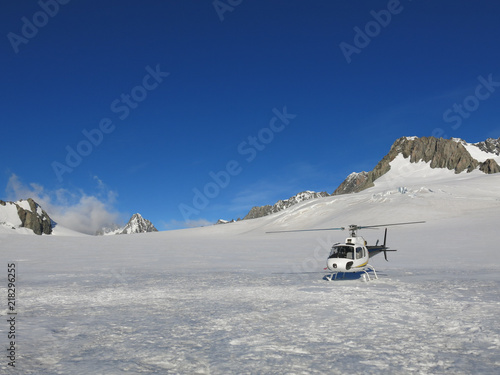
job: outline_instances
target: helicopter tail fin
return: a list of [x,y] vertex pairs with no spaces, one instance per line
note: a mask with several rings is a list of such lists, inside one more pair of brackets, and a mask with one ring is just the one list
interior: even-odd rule
[[[384,238],[383,247],[386,248],[386,242],[387,232],[387,228],[385,228]],[[387,251],[385,249],[384,252],[384,256],[386,261],[388,261],[387,255]]]

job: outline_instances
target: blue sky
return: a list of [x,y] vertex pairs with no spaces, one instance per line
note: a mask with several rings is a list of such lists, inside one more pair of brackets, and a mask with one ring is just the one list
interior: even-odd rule
[[244,216],[253,205],[271,204],[304,190],[333,191],[351,171],[371,170],[389,149],[395,139],[405,135],[459,137],[471,142],[500,137],[499,111],[500,105],[499,2],[432,1],[428,0],[352,1],[122,1],[40,0],[2,4],[0,53],[2,98],[0,116],[2,127],[0,199],[36,198],[64,224],[90,232],[106,222],[125,221],[137,211],[162,230]]

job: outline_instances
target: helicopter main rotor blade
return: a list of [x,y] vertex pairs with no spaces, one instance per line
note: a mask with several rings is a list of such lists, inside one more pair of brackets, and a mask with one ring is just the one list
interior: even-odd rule
[[359,226],[356,228],[361,229],[370,228],[381,227],[392,226],[403,225],[412,224],[425,223],[425,221],[415,221],[413,222],[394,223],[389,224],[385,224],[366,226]]
[[269,231],[265,233],[281,233],[294,232],[298,232],[315,231],[319,231],[338,230],[343,230],[346,228],[342,227],[338,227],[340,228],[332,228],[316,229],[312,229],[294,230],[274,231]]

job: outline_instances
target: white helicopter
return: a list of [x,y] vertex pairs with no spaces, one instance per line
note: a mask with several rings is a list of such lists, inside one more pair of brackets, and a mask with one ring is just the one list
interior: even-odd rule
[[[378,239],[376,245],[368,245],[364,238],[357,235],[357,231],[361,229],[375,229],[381,227],[425,223],[425,221],[410,222],[386,224],[365,226],[351,225],[347,228],[350,232],[350,237],[346,238],[345,243],[335,243],[332,247],[329,255],[327,259],[327,267],[324,269],[332,271],[332,275],[325,277],[330,281],[337,278],[339,273],[352,273],[363,272],[364,281],[371,281],[368,271],[373,271],[375,278],[378,279],[376,271],[374,267],[368,263],[370,258],[384,251],[385,258],[387,262],[387,251],[398,251],[394,249],[390,249],[386,246],[387,228],[385,228],[384,239],[383,245],[378,245]],[[279,233],[290,232],[313,231],[338,230],[346,230],[345,226],[336,228],[314,229],[278,231],[265,232],[268,233]]]

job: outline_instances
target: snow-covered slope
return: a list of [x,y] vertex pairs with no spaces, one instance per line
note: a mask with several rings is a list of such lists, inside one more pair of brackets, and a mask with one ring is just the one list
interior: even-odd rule
[[[500,363],[500,328],[498,324],[500,285],[497,230],[500,219],[500,174],[487,175],[477,171],[459,174],[443,169],[431,169],[427,163],[410,163],[400,155],[391,162],[391,170],[376,181],[375,186],[358,193],[319,198],[298,203],[285,210],[257,219],[240,221],[232,224],[128,236],[81,237],[17,236],[0,233],[2,265],[15,261],[19,279],[17,363],[24,374],[153,373],[224,374],[228,373],[387,374],[421,373],[426,374],[496,374]],[[367,284],[352,278],[335,282],[325,282],[323,269],[331,243],[343,240],[347,233],[336,231],[265,234],[271,230],[326,228],[352,224],[367,225],[423,220],[427,223],[389,228],[388,246],[398,249],[386,263],[382,256],[371,259],[381,278]],[[360,231],[370,244],[383,237],[383,230]],[[7,371],[6,361],[0,363],[0,372]],[[0,286],[0,293],[7,293],[5,284]],[[0,311],[6,321],[6,305]]]

